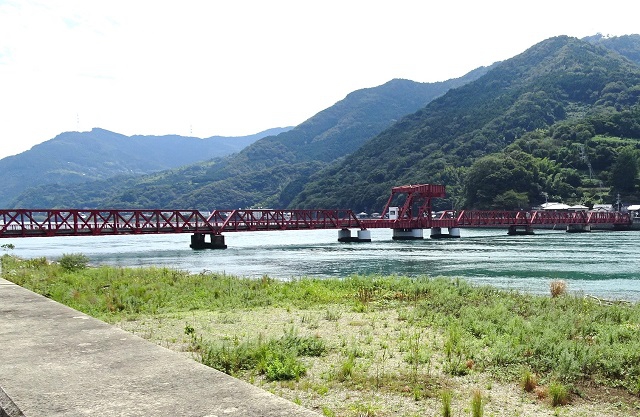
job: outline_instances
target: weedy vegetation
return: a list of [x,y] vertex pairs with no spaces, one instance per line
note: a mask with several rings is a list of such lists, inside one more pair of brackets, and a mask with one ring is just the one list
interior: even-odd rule
[[[479,391],[459,387],[461,378],[492,378],[485,388],[507,383],[541,407],[564,406],[562,412],[585,396],[583,388],[616,390],[625,399],[619,415],[637,415],[640,405],[640,304],[608,302],[567,294],[565,285],[562,295],[538,296],[475,286],[458,279],[421,277],[353,276],[342,279],[301,279],[284,282],[265,277],[256,280],[211,273],[191,274],[165,268],[138,268],[88,267],[83,257],[66,255],[70,262],[49,262],[43,258],[22,260],[5,253],[2,257],[2,277],[107,322],[131,328],[147,323],[174,322],[178,330],[157,343],[174,345],[209,366],[267,388],[327,415],[392,415],[383,401],[363,401],[363,394],[407,399],[405,407],[416,415],[441,407],[443,415],[453,415],[454,407],[464,408],[457,399],[471,398],[471,415],[502,415],[500,401],[491,401]],[[344,392],[343,400],[329,400],[334,392]],[[282,317],[279,325],[271,325],[274,316]],[[252,324],[252,330],[241,333],[238,329]]]

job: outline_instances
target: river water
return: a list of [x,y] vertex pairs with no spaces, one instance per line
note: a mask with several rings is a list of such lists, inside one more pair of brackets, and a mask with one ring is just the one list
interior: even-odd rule
[[10,243],[16,246],[10,253],[23,258],[45,257],[53,261],[64,254],[81,253],[89,257],[91,263],[121,266],[163,266],[197,273],[207,271],[250,277],[268,276],[284,280],[305,277],[344,277],[354,274],[460,277],[472,282],[548,295],[550,281],[560,279],[567,281],[569,291],[611,299],[640,300],[640,231],[616,232],[604,231],[576,234],[550,230],[537,230],[534,236],[507,236],[506,230],[488,229],[462,229],[461,239],[406,241],[393,241],[391,229],[371,229],[372,243],[337,243],[337,230],[255,232],[229,233],[225,236],[228,249],[194,251],[189,248],[190,238],[188,234],[162,235],[3,239],[0,243]]

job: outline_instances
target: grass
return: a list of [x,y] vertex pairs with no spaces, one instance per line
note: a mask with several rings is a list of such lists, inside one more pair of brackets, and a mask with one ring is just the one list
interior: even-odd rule
[[441,413],[442,417],[450,417],[453,415],[452,408],[452,392],[449,390],[445,390],[441,393],[440,397],[442,402]]
[[569,403],[569,393],[567,387],[562,384],[558,382],[554,381],[549,386],[548,391],[551,398],[551,403],[553,407],[565,405]]
[[471,406],[472,413],[472,417],[483,417],[484,413],[484,405],[485,401],[482,394],[481,390],[474,390],[472,395]]
[[[5,254],[2,258],[2,277],[101,319],[138,332],[166,346],[189,352],[206,364],[286,396],[326,415],[391,415],[385,402],[363,401],[364,396],[390,396],[410,401],[402,407],[417,410],[413,415],[424,415],[424,409],[446,408],[441,392],[457,393],[449,398],[448,413],[455,407],[465,408],[457,398],[472,398],[471,411],[475,415],[517,415],[483,410],[520,399],[518,384],[541,406],[563,405],[580,386],[621,391],[629,408],[623,408],[620,415],[637,415],[638,405],[632,400],[640,391],[640,307],[636,304],[602,304],[597,300],[573,296],[545,297],[473,286],[459,279],[419,277],[352,276],[341,279],[305,279],[283,282],[264,277],[258,281],[219,274],[190,274],[165,268],[131,269],[105,267],[70,269],[44,259],[21,260]],[[490,402],[504,382],[516,388],[511,399]],[[476,400],[477,380],[488,376],[491,395]],[[341,402],[327,403],[335,391],[346,393]],[[170,322],[176,330],[171,334],[162,334]],[[462,381],[470,381],[466,389]]]
[[529,370],[525,370],[522,377],[521,384],[522,387],[525,392],[532,392],[536,389],[537,385],[537,379],[535,374],[534,374]]

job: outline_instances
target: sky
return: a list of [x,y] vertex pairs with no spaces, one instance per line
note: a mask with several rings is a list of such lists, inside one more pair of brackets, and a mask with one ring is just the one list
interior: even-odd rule
[[460,77],[473,69],[511,58],[547,38],[564,34],[580,38],[598,33],[614,36],[640,33],[640,3],[636,0],[483,0],[393,0],[181,0],[0,0],[0,158],[25,151],[66,131],[87,131],[97,127],[127,135],[242,136],[275,127],[296,126],[357,89],[375,87],[397,77],[420,82],[435,82]]

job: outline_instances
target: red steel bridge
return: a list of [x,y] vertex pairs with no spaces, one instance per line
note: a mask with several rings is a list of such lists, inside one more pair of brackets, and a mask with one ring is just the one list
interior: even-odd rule
[[[361,219],[350,210],[291,210],[261,209],[215,210],[207,216],[196,210],[83,209],[22,209],[0,210],[0,238],[71,236],[86,236],[191,233],[191,248],[226,248],[223,233],[246,231],[339,229],[339,241],[371,241],[369,229],[378,228],[393,229],[393,239],[422,239],[422,229],[431,229],[431,237],[460,237],[460,228],[500,227],[508,229],[510,234],[531,234],[536,227],[566,227],[568,231],[589,231],[592,225],[614,229],[629,229],[633,221],[628,214],[616,212],[562,211],[478,211],[474,210],[444,211],[435,216],[432,212],[431,199],[445,197],[445,186],[432,184],[395,186],[379,219]],[[351,237],[351,229],[358,229],[358,236]],[[204,241],[209,234],[210,242]]]

